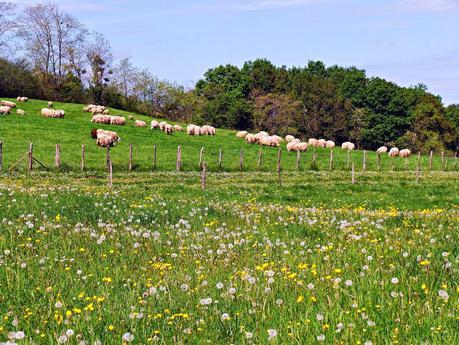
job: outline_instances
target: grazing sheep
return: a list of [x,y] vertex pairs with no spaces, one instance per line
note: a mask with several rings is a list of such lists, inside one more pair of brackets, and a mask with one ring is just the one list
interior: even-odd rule
[[190,135],[194,135],[194,130],[196,126],[192,124],[191,124],[187,126],[187,134]]
[[317,142],[317,146],[320,147],[325,148],[326,146],[326,140],[324,139],[319,139]]
[[[125,125],[126,121],[124,117],[120,116],[108,116],[108,117],[110,120],[110,124],[115,125]],[[107,115],[102,115],[105,116],[107,117]]]
[[346,149],[350,151],[354,150],[355,148],[355,144],[354,144],[350,142],[345,142],[343,143],[342,143],[341,147],[342,149]]
[[98,114],[103,114],[106,109],[106,106],[94,105],[91,104],[83,108],[83,111],[87,112],[91,112],[93,115]]
[[26,97],[17,97],[17,102],[28,102],[28,98]]
[[169,135],[171,135],[173,131],[173,126],[169,124],[166,124],[165,128],[164,126],[164,132]]
[[25,111],[21,109],[17,109],[16,112],[17,115],[24,116],[25,115]]
[[310,138],[308,141],[308,145],[313,147],[317,147],[318,145],[318,140],[314,138]]
[[48,104],[48,108],[53,108],[53,102],[49,101]]
[[255,135],[251,134],[247,134],[245,138],[246,142],[250,144],[254,144],[257,143],[258,139]]
[[400,149],[399,156],[403,158],[407,158],[411,155],[411,151],[408,149],[402,149],[401,151]]
[[46,108],[42,108],[41,110],[41,114],[43,117],[52,118],[64,118],[65,114],[65,111],[63,110],[57,110]]
[[392,147],[394,148],[391,148],[388,154],[391,157],[395,157],[399,155],[399,149],[396,147]]
[[295,141],[292,141],[287,144],[287,150],[290,151],[298,151],[298,147],[299,143]]
[[182,127],[179,125],[174,125],[173,128],[174,131],[179,131],[179,132],[184,130],[183,127]]
[[134,120],[134,119],[133,115],[129,115],[128,118],[130,120]]
[[162,132],[167,124],[167,122],[163,121],[159,123],[159,128]]
[[275,142],[274,142],[272,137],[271,136],[267,136],[263,135],[258,138],[258,144],[262,146],[277,146]]
[[276,135],[273,135],[272,138],[276,141],[280,143],[283,143],[284,141],[285,140],[281,137]]
[[11,109],[11,107],[7,106],[0,106],[0,114],[5,115],[10,113]]
[[239,138],[245,138],[248,134],[248,132],[246,131],[240,131],[236,133],[236,137]]
[[158,129],[159,127],[159,122],[155,120],[152,120],[151,123],[151,127],[152,131],[154,129]]
[[256,134],[255,135],[256,138],[259,139],[262,137],[269,136],[269,134],[268,133],[264,131],[261,131]]
[[326,143],[326,148],[334,148],[335,146],[335,142],[334,142],[331,140],[327,140]]
[[201,127],[201,134],[204,135],[215,135],[215,128],[213,126],[207,125],[205,125]]
[[295,138],[295,137],[291,135],[287,135],[285,138],[286,142],[288,143],[292,142]]
[[116,142],[120,141],[120,138],[116,132],[104,130],[102,129],[92,129],[91,133],[91,137],[98,140],[96,140],[96,144],[101,147],[110,147],[115,146]]
[[6,101],[2,100],[0,103],[1,106],[6,106],[11,108],[15,108],[16,106],[16,104],[12,102],[8,101]]
[[195,126],[194,129],[194,135],[200,135],[204,134],[202,132],[202,128],[199,126]]
[[376,152],[379,154],[382,154],[387,152],[388,150],[388,148],[386,146],[382,146],[378,148]]
[[134,122],[134,126],[137,127],[146,127],[147,125],[145,121],[137,120]]
[[109,109],[105,109],[102,113],[106,115],[108,115],[110,113]]
[[296,146],[297,150],[301,152],[306,152],[308,148],[308,144],[305,142],[299,142],[301,143],[297,143]]

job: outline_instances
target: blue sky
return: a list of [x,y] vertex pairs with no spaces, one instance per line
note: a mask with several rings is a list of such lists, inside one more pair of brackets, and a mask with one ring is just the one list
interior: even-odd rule
[[[441,95],[445,103],[459,103],[459,0],[236,0],[140,0],[136,1],[106,0],[63,0],[58,2],[64,10],[73,14],[89,27],[102,33],[110,40],[116,58],[132,57],[133,62],[140,67],[148,67],[155,75],[190,86],[199,79],[208,68],[221,64],[231,63],[240,66],[245,61],[260,57],[269,59],[278,65],[305,65],[309,59],[323,60],[327,65],[355,66],[365,69],[370,76],[380,76],[406,86],[424,82],[431,92]],[[35,1],[19,1],[14,2],[31,3]]]

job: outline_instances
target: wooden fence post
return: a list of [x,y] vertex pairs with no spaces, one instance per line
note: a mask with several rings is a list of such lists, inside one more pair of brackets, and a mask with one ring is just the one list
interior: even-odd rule
[[129,149],[129,171],[131,171],[133,167],[133,146],[134,145],[130,144]]
[[111,159],[110,158],[108,163],[109,169],[109,179],[108,183],[110,188],[112,188],[113,184],[113,168]]
[[298,149],[296,159],[296,170],[299,170],[300,168],[300,161],[301,157],[301,153]]
[[84,171],[85,169],[85,146],[83,143],[81,151],[81,170]]
[[176,171],[180,171],[181,170],[181,166],[182,154],[181,146],[179,145],[177,150],[176,165]]
[[316,150],[314,147],[313,151],[312,160],[312,164],[315,165],[316,165],[316,161],[317,157],[316,154]]
[[106,155],[106,161],[107,169],[110,170],[110,164],[111,160],[110,153],[110,148],[108,145]]
[[204,161],[202,165],[201,180],[201,186],[202,190],[205,190],[206,188],[206,179],[207,165]]
[[329,169],[331,171],[333,170],[333,166],[334,152],[332,148],[330,151]]
[[243,171],[244,157],[244,151],[245,150],[241,149],[240,154],[240,158],[239,163],[240,167],[240,171]]
[[219,166],[219,170],[222,170],[222,148],[220,148],[219,151],[219,164],[218,162]]
[[432,171],[433,154],[433,151],[430,151],[429,164],[429,170]]
[[404,164],[404,170],[406,171],[407,170],[408,158],[409,157],[405,157]]
[[279,183],[280,186],[282,186],[281,177],[281,157],[282,151],[280,147],[278,151],[277,164],[277,171]]
[[352,169],[351,174],[352,184],[355,184],[355,171],[354,162],[352,162]]
[[257,170],[261,170],[262,162],[262,150],[263,149],[259,148],[258,153],[258,159],[257,166]]
[[366,150],[364,150],[363,153],[363,171],[366,171]]
[[0,142],[0,171],[2,171],[3,167],[3,144],[1,140]]
[[60,150],[60,144],[56,144],[55,161],[55,166],[56,168],[60,168],[61,167]]
[[33,167],[33,145],[32,141],[29,145],[28,158],[28,170],[31,171],[32,171]]
[[445,168],[445,165],[444,167],[445,161],[444,151],[442,151],[441,154],[441,168],[444,172]]
[[350,166],[350,151],[348,148],[347,153],[347,170],[349,170]]
[[457,168],[457,153],[455,153],[455,160],[454,169],[456,172]]
[[448,167],[448,158],[445,158],[444,171],[447,171],[448,170],[447,165]]
[[381,164],[380,166],[381,160],[381,155],[378,151],[377,156],[377,168],[379,172],[381,169]]
[[199,162],[199,169],[202,169],[203,167],[203,163],[204,151],[204,147],[202,147],[200,151]]
[[156,144],[154,144],[153,161],[153,171],[156,171],[157,169],[157,148]]

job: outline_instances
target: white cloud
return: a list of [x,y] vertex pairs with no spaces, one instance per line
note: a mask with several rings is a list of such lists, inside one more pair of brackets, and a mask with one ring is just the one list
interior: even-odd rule
[[404,4],[410,9],[427,11],[438,11],[455,10],[459,10],[459,0],[403,0]]

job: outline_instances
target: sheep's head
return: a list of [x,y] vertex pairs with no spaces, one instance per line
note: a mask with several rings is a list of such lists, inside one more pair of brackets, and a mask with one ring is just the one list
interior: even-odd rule
[[98,138],[97,137],[97,128],[96,130],[95,128],[91,130],[91,137],[94,139]]

